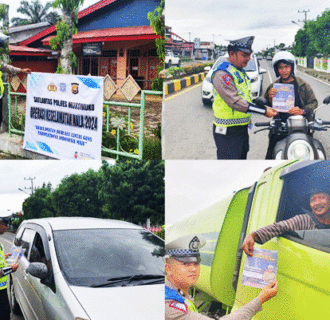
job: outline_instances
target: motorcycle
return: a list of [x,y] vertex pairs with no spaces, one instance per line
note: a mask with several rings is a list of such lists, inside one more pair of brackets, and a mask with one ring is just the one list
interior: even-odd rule
[[[323,100],[323,104],[314,110],[312,117],[312,121],[310,123],[303,115],[293,115],[288,118],[285,123],[280,120],[282,119],[273,119],[268,122],[259,122],[255,123],[255,127],[268,127],[255,131],[254,134],[261,131],[270,130],[270,135],[285,135],[286,137],[278,142],[275,146],[273,153],[273,159],[279,160],[282,159],[289,160],[293,159],[310,160],[326,160],[326,155],[325,150],[320,142],[312,136],[314,131],[326,131],[330,126],[330,121],[324,121],[320,119],[316,119],[316,111],[330,103],[330,96],[328,96]],[[256,104],[260,106],[264,106],[268,103],[264,97],[258,97],[255,101]]]

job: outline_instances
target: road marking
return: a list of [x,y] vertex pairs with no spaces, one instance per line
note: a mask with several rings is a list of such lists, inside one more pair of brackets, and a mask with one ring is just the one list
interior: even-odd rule
[[330,84],[319,79],[309,75],[303,72],[299,71],[299,73],[313,79],[322,83],[326,85],[330,86]]
[[12,245],[12,242],[11,242],[4,238],[1,238],[1,241],[5,241],[11,245]]
[[269,68],[267,71],[268,71],[269,79],[270,79],[270,83],[273,83],[272,77],[271,76]]
[[198,87],[198,86],[202,85],[202,81],[201,83],[199,83],[191,87],[186,89],[187,90],[183,90],[175,94],[170,96],[171,97],[165,98],[165,101],[171,100],[171,99],[176,97],[189,91],[193,89]]

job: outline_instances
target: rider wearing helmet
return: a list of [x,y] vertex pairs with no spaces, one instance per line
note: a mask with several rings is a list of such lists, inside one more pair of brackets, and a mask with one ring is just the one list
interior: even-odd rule
[[[14,74],[19,73],[23,73],[28,74],[26,73],[31,73],[31,69],[23,69],[12,66],[2,61],[0,61],[0,125],[1,127],[2,117],[2,99],[4,91],[4,87],[2,79],[2,72],[6,72]],[[4,46],[9,40],[9,36],[5,35],[4,34],[0,32],[0,48],[4,47]],[[2,129],[4,130],[0,130],[0,132],[6,130]]]
[[[286,122],[287,118],[291,115],[303,115],[309,120],[311,120],[313,111],[317,106],[317,101],[313,91],[309,84],[300,78],[295,76],[296,72],[296,59],[289,51],[282,51],[275,54],[273,58],[272,63],[276,77],[280,77],[274,83],[284,83],[293,84],[295,96],[295,107],[291,108],[288,113],[280,113],[274,118],[280,118],[282,122]],[[273,150],[277,142],[285,138],[285,135],[276,136],[271,134],[269,137],[269,144],[266,156],[266,159],[272,159]],[[269,105],[272,105],[272,99],[277,95],[277,90],[273,88],[273,83],[266,89],[265,96]]]

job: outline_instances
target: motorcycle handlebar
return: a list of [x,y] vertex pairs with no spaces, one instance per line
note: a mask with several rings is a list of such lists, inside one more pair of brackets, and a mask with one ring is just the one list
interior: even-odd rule
[[322,124],[325,125],[329,125],[330,123],[330,121],[323,121],[322,119]]
[[270,124],[270,122],[259,122],[255,123],[255,126],[258,127],[265,126],[269,126]]

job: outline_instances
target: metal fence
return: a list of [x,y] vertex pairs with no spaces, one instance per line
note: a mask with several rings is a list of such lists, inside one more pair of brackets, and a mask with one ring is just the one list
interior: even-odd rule
[[[101,151],[105,154],[111,155],[115,155],[117,160],[121,156],[141,160],[143,157],[143,151],[145,136],[144,131],[146,95],[157,95],[162,96],[164,92],[160,91],[142,90],[141,95],[140,103],[110,101],[103,100],[103,106],[106,106],[105,127],[102,133],[110,134],[110,128],[116,128],[111,130],[111,131],[116,130],[114,135],[116,143],[114,147],[108,148],[102,145]],[[5,83],[8,87],[8,120],[9,134],[10,138],[14,134],[24,136],[24,128],[20,129],[14,128],[13,121],[13,111],[17,119],[19,116],[19,105],[18,101],[20,96],[26,99],[26,93],[12,92],[10,83]],[[119,119],[116,124],[114,120],[111,124],[110,110],[110,106],[128,107],[127,124],[125,119]],[[130,124],[132,123],[132,108],[140,108],[139,121],[139,133],[138,137],[132,136],[132,129]],[[125,151],[123,145],[127,144],[128,139],[132,141],[137,140],[138,149]],[[122,127],[124,121],[128,131],[123,133]]]

